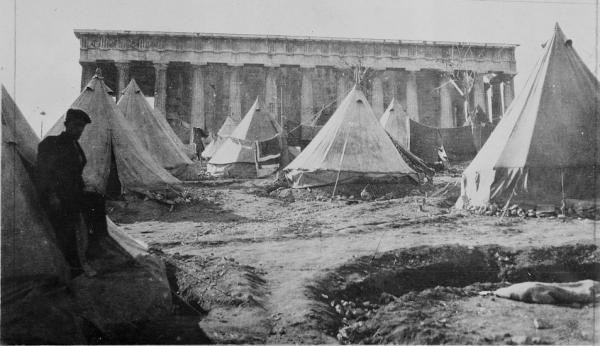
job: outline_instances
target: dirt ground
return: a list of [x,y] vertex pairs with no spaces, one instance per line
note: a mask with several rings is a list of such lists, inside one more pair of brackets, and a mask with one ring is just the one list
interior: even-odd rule
[[[497,244],[509,248],[565,246],[572,244],[598,245],[596,234],[597,221],[574,218],[532,218],[481,216],[451,209],[459,191],[457,173],[435,176],[433,184],[407,189],[404,197],[374,189],[374,200],[364,201],[358,196],[331,197],[330,193],[317,190],[275,189],[271,179],[208,181],[185,185],[193,199],[191,203],[169,206],[154,201],[133,199],[109,202],[109,216],[132,236],[145,242],[162,254],[170,270],[172,285],[194,310],[202,314],[201,327],[214,343],[410,343],[558,343],[593,344],[599,325],[595,318],[599,310],[593,307],[559,307],[535,305],[457,292],[423,306],[421,321],[430,321],[436,332],[445,331],[446,338],[404,338],[408,330],[388,329],[385,336],[350,338],[338,332],[354,323],[336,315],[335,308],[317,300],[310,288],[323,283],[322,279],[350,262],[360,259],[380,259],[391,251],[458,244],[468,248]],[[389,305],[407,301],[400,296],[389,302],[370,306],[371,315],[361,321],[372,323],[382,318],[389,320]],[[534,316],[543,316],[555,327],[541,331],[532,326]],[[354,273],[358,278],[373,268],[361,268],[365,273]],[[422,293],[441,285],[431,283]],[[465,287],[477,281],[460,283]]]

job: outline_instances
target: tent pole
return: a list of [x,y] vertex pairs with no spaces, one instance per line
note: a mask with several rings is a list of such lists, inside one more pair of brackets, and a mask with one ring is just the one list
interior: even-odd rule
[[258,149],[259,151],[258,145],[259,147],[258,141],[255,141],[254,144],[254,157],[256,170],[257,178],[259,177],[259,169],[260,169],[258,156],[259,154]]
[[341,171],[341,168],[343,161],[347,144],[348,136],[349,133],[347,133],[345,139],[345,140],[339,165],[338,170],[338,171],[332,194],[332,199],[335,195]]
[[564,179],[564,170],[561,166],[561,194],[562,198],[561,203],[561,214],[564,215],[565,215],[566,203],[565,198]]

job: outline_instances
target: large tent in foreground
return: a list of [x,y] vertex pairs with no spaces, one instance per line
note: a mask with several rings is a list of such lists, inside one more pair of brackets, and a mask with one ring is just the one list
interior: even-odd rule
[[393,182],[400,178],[408,176],[417,180],[417,174],[402,158],[394,146],[384,129],[379,123],[363,93],[354,87],[346,97],[328,121],[305,149],[284,170],[288,179],[294,188],[300,188],[329,185],[349,183],[365,181],[376,182]]
[[506,114],[476,157],[463,173],[460,197],[456,203],[457,207],[484,206],[491,202],[509,202],[532,206],[552,204],[559,207],[567,199],[595,199],[600,191],[599,176],[600,161],[598,151],[600,133],[598,124],[599,118],[600,90],[597,80],[580,58],[557,24],[552,38],[546,44],[544,53],[522,91],[507,110]]
[[210,174],[237,177],[255,177],[260,174],[260,169],[263,165],[273,169],[264,168],[268,171],[272,171],[277,168],[278,159],[280,155],[279,137],[281,129],[274,117],[262,107],[261,103],[257,99],[250,109],[231,134],[218,149],[208,163],[207,169]]
[[130,124],[135,133],[146,150],[152,154],[156,161],[175,176],[183,179],[188,168],[193,163],[186,153],[187,149],[175,133],[166,120],[166,118],[150,106],[134,79],[131,79],[129,85],[123,90],[123,94],[119,100],[117,105],[126,119]]
[[56,278],[66,281],[67,273],[67,265],[57,246],[54,233],[46,215],[42,210],[33,182],[33,168],[36,158],[38,138],[4,87],[2,86],[2,102],[1,106],[2,116],[2,188],[1,207],[2,211],[1,234],[1,263],[2,295],[8,296],[11,283],[21,281],[25,279],[36,280]]
[[[87,164],[84,169],[83,176],[85,184],[101,193],[117,194],[124,190],[137,191],[143,193],[151,192],[171,191],[181,182],[163,168],[144,147],[132,128],[108,93],[110,89],[106,86],[98,71],[71,106],[71,108],[82,109],[88,113],[92,121],[86,128],[79,142],[87,157]],[[64,129],[64,123],[64,114],[46,135],[59,135]]]
[[209,144],[201,154],[201,157],[205,159],[210,159],[225,141],[233,132],[239,123],[239,121],[230,116],[227,116],[223,124],[220,128],[215,137],[214,136]]
[[[119,326],[154,319],[164,320],[171,311],[171,298],[164,265],[160,259],[148,254],[144,246],[128,236],[107,218],[108,234],[95,234],[87,256],[99,274],[92,278],[82,275],[69,279],[69,268],[56,243],[55,231],[41,205],[34,182],[35,161],[39,139],[2,85],[1,109],[2,121],[2,139],[1,252],[1,294],[2,300],[0,338],[6,344],[84,344],[97,341],[86,340],[86,333],[90,327],[83,324],[83,320],[87,321],[104,334],[102,338],[122,332]],[[69,280],[70,294],[63,285]],[[117,344],[121,342],[117,339],[110,342]]]

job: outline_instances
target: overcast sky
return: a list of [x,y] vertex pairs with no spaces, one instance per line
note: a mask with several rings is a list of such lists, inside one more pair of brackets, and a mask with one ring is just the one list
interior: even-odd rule
[[559,22],[567,37],[573,39],[575,49],[593,71],[595,63],[595,31],[596,9],[595,0],[347,0],[214,0],[177,1],[138,0],[134,1],[106,0],[0,0],[0,83],[4,84],[36,131],[40,131],[40,112],[45,111],[44,129],[48,129],[70,105],[79,94],[81,68],[78,62],[79,55],[78,42],[73,33],[73,29],[106,29],[291,35],[426,40],[466,41],[520,44],[516,51],[518,75],[516,81],[517,93],[541,53],[541,44],[551,37],[555,21]]

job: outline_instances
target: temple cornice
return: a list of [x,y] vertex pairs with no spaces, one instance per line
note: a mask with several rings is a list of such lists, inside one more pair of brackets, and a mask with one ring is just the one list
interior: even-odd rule
[[217,63],[236,64],[254,64],[340,67],[358,64],[378,69],[432,69],[445,70],[449,65],[479,72],[499,72],[515,74],[516,70],[514,51],[517,45],[511,44],[495,44],[464,42],[445,42],[333,38],[281,36],[235,35],[216,34],[83,30],[75,30],[75,35],[80,41],[81,61],[112,60],[116,61],[133,60],[188,62],[195,64]]

